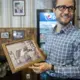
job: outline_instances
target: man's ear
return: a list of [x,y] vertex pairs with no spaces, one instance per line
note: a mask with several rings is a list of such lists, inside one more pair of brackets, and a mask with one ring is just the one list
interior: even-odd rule
[[55,8],[53,8],[53,12],[55,13]]

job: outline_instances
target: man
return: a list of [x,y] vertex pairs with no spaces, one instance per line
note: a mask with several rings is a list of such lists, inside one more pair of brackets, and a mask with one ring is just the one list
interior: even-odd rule
[[57,19],[57,25],[54,27],[53,32],[48,35],[47,36],[47,37],[44,49],[47,53],[47,57],[45,61],[46,62],[38,63],[37,63],[32,66],[28,68],[30,68],[34,70],[34,72],[39,73],[47,72],[45,73],[50,76],[50,80],[73,80],[80,79],[80,32],[77,27],[75,27],[71,24],[71,20],[72,21],[75,9],[74,5],[74,0],[54,0],[55,3],[53,11],[54,11]]

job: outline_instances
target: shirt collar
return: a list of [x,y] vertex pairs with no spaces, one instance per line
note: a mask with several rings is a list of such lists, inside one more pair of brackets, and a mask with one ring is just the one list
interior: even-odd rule
[[60,32],[56,32],[55,30],[56,30],[57,25],[54,27],[53,32],[56,34],[65,33],[66,34],[70,32],[70,31],[74,29],[74,27],[70,22],[68,25],[62,28]]

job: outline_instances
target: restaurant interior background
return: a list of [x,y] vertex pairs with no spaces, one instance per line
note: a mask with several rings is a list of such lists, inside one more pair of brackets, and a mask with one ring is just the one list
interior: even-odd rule
[[[11,35],[12,33],[13,28],[15,30],[21,30],[25,29],[27,34],[28,31],[28,35],[25,35],[25,37],[30,36],[34,33],[35,36],[36,34],[36,30],[33,29],[36,29],[38,27],[37,24],[37,12],[36,14],[37,9],[52,9],[52,0],[21,0],[24,1],[24,15],[14,15],[14,7],[13,2],[16,1],[21,1],[19,0],[0,0],[0,33],[4,31],[9,31]],[[14,80],[14,79],[17,80],[40,80],[40,75],[37,74],[30,70],[26,69],[23,70],[16,73],[12,74],[8,66],[7,70],[5,69],[1,70],[5,64],[6,61],[3,59],[1,58],[5,55],[0,54],[0,80],[11,80],[9,79]],[[75,13],[74,24],[79,27],[80,27],[80,0],[76,0],[76,9]],[[0,43],[1,43],[5,42],[9,40],[6,39],[6,41],[5,40],[0,38]],[[32,29],[32,30],[30,29],[31,27]],[[10,39],[11,41],[13,40],[11,39]],[[8,65],[7,63],[6,67]],[[29,32],[28,30],[29,28]],[[29,33],[30,31],[30,35]],[[1,50],[0,52],[1,54]],[[12,39],[12,36],[11,37]]]

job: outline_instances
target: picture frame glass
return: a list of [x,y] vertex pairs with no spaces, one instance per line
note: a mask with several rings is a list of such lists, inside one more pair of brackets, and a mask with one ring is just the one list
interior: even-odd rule
[[17,41],[13,42],[9,43],[10,44],[3,43],[2,46],[4,51],[9,64],[11,69],[13,73],[18,71],[24,68],[26,68],[30,65],[34,64],[35,62],[39,62],[44,60],[44,57],[39,50],[39,49],[35,42],[33,41],[35,40],[21,40],[19,41],[15,42]]
[[24,6],[25,6],[24,4],[24,0],[13,0],[13,15],[21,15],[19,16],[25,15],[25,10]]
[[23,39],[25,37],[25,33],[24,30],[13,30],[13,34],[12,32],[13,38],[14,40],[21,39]]
[[9,32],[1,32],[1,38],[9,38]]

